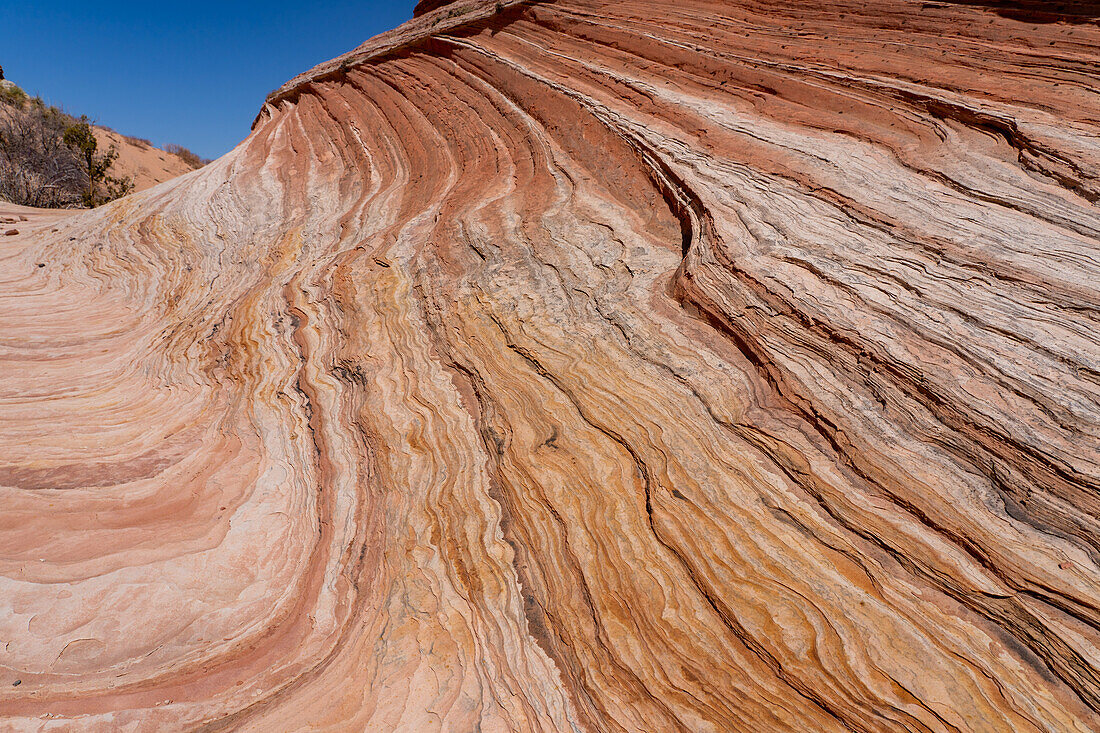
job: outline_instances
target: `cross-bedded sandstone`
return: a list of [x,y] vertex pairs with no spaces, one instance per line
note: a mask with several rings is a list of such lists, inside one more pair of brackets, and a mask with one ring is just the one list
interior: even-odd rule
[[13,730],[794,731],[1088,731],[1100,725],[1100,27],[1079,7],[1055,18],[989,3],[559,0],[552,2],[451,2],[292,81],[270,96],[249,138],[227,156],[187,176],[79,217],[31,220],[0,244],[0,720]]

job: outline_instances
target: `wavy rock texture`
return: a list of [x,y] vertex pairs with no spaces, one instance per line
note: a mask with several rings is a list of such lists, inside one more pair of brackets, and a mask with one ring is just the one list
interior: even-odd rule
[[796,731],[1087,731],[1100,726],[1100,29],[1084,11],[1058,18],[976,3],[828,0],[822,3],[562,0],[550,3],[448,3],[273,93],[247,141],[210,166],[86,215],[33,221],[0,244],[0,715],[9,730]]

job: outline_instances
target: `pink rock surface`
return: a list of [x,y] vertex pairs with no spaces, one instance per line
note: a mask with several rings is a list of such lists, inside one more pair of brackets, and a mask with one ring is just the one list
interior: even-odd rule
[[1100,94],[1100,27],[1081,14],[1058,17],[986,3],[562,0],[556,2],[453,2],[289,82],[269,98],[250,136],[230,154],[192,174],[93,211],[68,216],[36,214],[0,244],[0,725],[9,730],[495,731],[1084,731],[1100,729]]

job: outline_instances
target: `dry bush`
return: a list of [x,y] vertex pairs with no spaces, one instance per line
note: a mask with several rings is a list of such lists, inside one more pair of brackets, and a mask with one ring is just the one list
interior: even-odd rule
[[[9,86],[0,97],[0,197],[17,204],[47,208],[72,208],[97,205],[129,193],[133,188],[132,179],[111,177],[107,173],[117,154],[110,150],[105,154],[98,153],[92,137],[83,150],[73,143],[73,130],[87,128],[87,118],[77,120],[52,106],[47,106],[40,98],[28,99],[24,93],[13,94]],[[88,127],[85,138],[92,135]]]
[[6,82],[0,86],[0,103],[15,107],[22,107],[28,100],[26,93],[19,87],[10,83]]
[[50,208],[68,208],[80,206],[87,181],[79,155],[63,142],[64,130],[76,121],[55,108],[36,105],[23,95],[21,100],[8,93],[1,101],[5,104],[0,111],[0,197],[17,204]]
[[180,145],[174,144],[169,144],[165,146],[164,150],[169,153],[177,156],[194,169],[198,169],[211,162],[209,159],[202,158],[188,149]]
[[147,149],[152,147],[152,142],[147,139],[130,136],[123,136],[124,139],[130,144],[142,149]]

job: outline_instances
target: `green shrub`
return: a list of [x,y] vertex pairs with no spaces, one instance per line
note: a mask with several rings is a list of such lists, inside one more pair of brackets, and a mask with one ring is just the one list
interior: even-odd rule
[[22,109],[28,100],[26,93],[19,87],[9,82],[5,83],[0,83],[0,102],[18,108]]
[[115,146],[110,146],[106,153],[98,153],[98,142],[86,116],[82,116],[78,122],[66,128],[63,134],[62,139],[65,145],[78,153],[84,165],[84,169],[87,179],[87,185],[82,195],[82,201],[86,207],[95,207],[125,195],[133,190],[134,185],[132,179],[110,176],[109,171],[119,154]]
[[47,208],[69,208],[98,205],[133,191],[133,181],[128,178],[110,176],[110,170],[118,151],[100,152],[87,117],[77,120],[55,107],[23,99],[21,103],[12,103],[9,85],[0,85],[1,99],[10,106],[0,117],[0,198],[18,204]]

